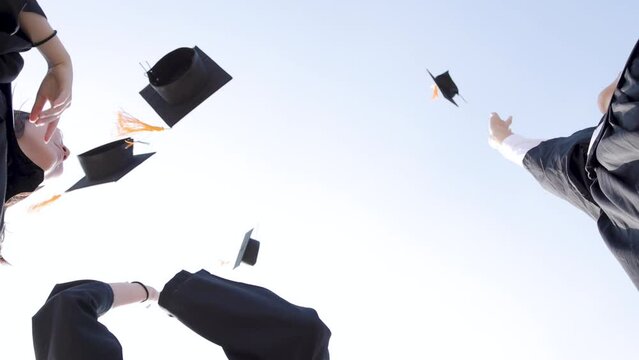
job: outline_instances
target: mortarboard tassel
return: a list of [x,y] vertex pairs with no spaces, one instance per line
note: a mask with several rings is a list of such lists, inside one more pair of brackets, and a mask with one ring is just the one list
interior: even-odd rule
[[49,199],[33,205],[31,207],[30,205],[29,211],[33,212],[34,211],[38,211],[44,207],[49,205],[60,198],[61,196],[60,194],[52,196],[50,199]]
[[142,141],[125,139],[124,142],[126,144],[125,149],[127,149],[133,146],[134,146],[135,143],[139,143],[147,145],[149,145],[149,143],[148,142],[144,142]]
[[432,85],[433,91],[432,100],[434,100],[438,98],[439,94],[439,90],[437,85]]
[[135,132],[154,131],[164,131],[166,128],[150,125],[145,123],[127,113],[123,111],[118,111],[118,135],[127,135]]

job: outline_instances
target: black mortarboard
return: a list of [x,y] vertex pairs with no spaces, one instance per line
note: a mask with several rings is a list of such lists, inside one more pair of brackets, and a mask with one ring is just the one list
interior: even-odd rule
[[243,240],[236,260],[233,269],[237,268],[241,263],[245,263],[252,266],[256,263],[259,251],[260,242],[250,237],[254,229],[250,229],[245,235]]
[[200,49],[197,46],[193,48],[182,47],[175,50],[162,57],[147,73],[149,84],[139,93],[159,115],[170,128],[174,125],[211,95],[233,78]]
[[452,98],[456,95],[460,95],[458,88],[454,81],[452,79],[448,71],[445,72],[435,77],[427,68],[428,72],[435,82],[436,85],[439,89],[444,97],[456,106],[458,106]]
[[155,154],[155,152],[136,155],[133,155],[133,146],[134,140],[130,138],[127,138],[113,141],[90,150],[78,155],[79,162],[86,175],[68,190],[67,192],[86,187],[117,181],[151,156]]

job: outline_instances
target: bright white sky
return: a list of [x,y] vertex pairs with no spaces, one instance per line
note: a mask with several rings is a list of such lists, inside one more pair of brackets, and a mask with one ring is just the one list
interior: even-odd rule
[[[602,2],[546,0],[517,4],[507,1],[234,1],[150,1],[40,2],[73,57],[75,72],[74,101],[61,123],[67,145],[77,154],[115,138],[116,113],[120,108],[151,124],[164,125],[138,93],[148,83],[138,62],[154,63],[173,48],[199,46],[235,78],[169,131],[135,137],[152,145],[136,144],[136,151],[158,153],[117,183],[71,192],[38,214],[26,211],[29,205],[66,190],[83,175],[75,156],[68,161],[64,176],[7,213],[6,255],[16,266],[1,273],[0,359],[32,359],[30,319],[55,283],[90,277],[107,282],[139,280],[160,288],[176,271],[205,268],[219,275],[268,287],[295,304],[314,307],[333,332],[330,349],[334,359],[581,359],[630,358],[635,355],[639,323],[637,291],[599,237],[594,223],[585,215],[543,191],[524,170],[504,160],[487,145],[488,114],[492,111],[514,116],[514,131],[533,137],[565,136],[599,121],[595,100],[598,92],[618,74],[636,40],[637,1]],[[126,359],[224,359],[221,350],[195,335],[156,308],[133,306],[109,312],[103,320],[122,342]],[[27,66],[17,82],[16,103],[30,107],[46,66],[35,50],[25,55]],[[444,101],[431,101],[427,67],[435,74],[449,69],[466,100],[458,109]],[[244,233],[253,226],[262,247],[257,265],[232,271],[219,260],[230,260]]]

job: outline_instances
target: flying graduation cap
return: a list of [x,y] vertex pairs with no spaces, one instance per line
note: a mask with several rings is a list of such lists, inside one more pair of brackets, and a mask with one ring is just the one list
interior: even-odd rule
[[458,94],[465,102],[465,100],[459,93],[458,87],[452,79],[448,71],[445,72],[435,77],[427,68],[428,72],[435,82],[435,85],[433,91],[433,99],[438,97],[438,91],[441,91],[443,97],[445,98],[456,106],[458,106],[453,97]]
[[140,93],[144,99],[158,114],[168,126],[172,127],[185,116],[233,78],[199,48],[196,46],[192,48],[183,47],[172,51],[164,56],[152,67],[146,73],[149,83]]
[[237,258],[233,267],[233,269],[237,268],[241,263],[245,263],[252,266],[256,264],[260,246],[260,242],[252,238],[251,236],[254,229],[250,229],[245,235],[239,250]]
[[97,147],[78,155],[78,159],[85,174],[86,175],[70,188],[66,192],[110,182],[116,182],[154,154],[155,152],[133,155],[133,145],[135,141],[130,138],[119,139]]

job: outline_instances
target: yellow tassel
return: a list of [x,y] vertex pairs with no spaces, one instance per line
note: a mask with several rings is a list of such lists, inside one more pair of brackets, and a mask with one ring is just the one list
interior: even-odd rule
[[437,85],[433,85],[432,88],[433,86],[433,93],[432,98],[433,100],[438,98],[439,94],[438,88]]
[[145,123],[127,113],[123,111],[118,111],[118,135],[125,135],[130,134],[135,132],[154,131],[162,131],[166,128],[150,125]]
[[55,195],[49,199],[41,202],[37,204],[32,205],[29,209],[31,211],[37,211],[46,206],[47,206],[60,198],[62,196],[59,194],[57,195]]

